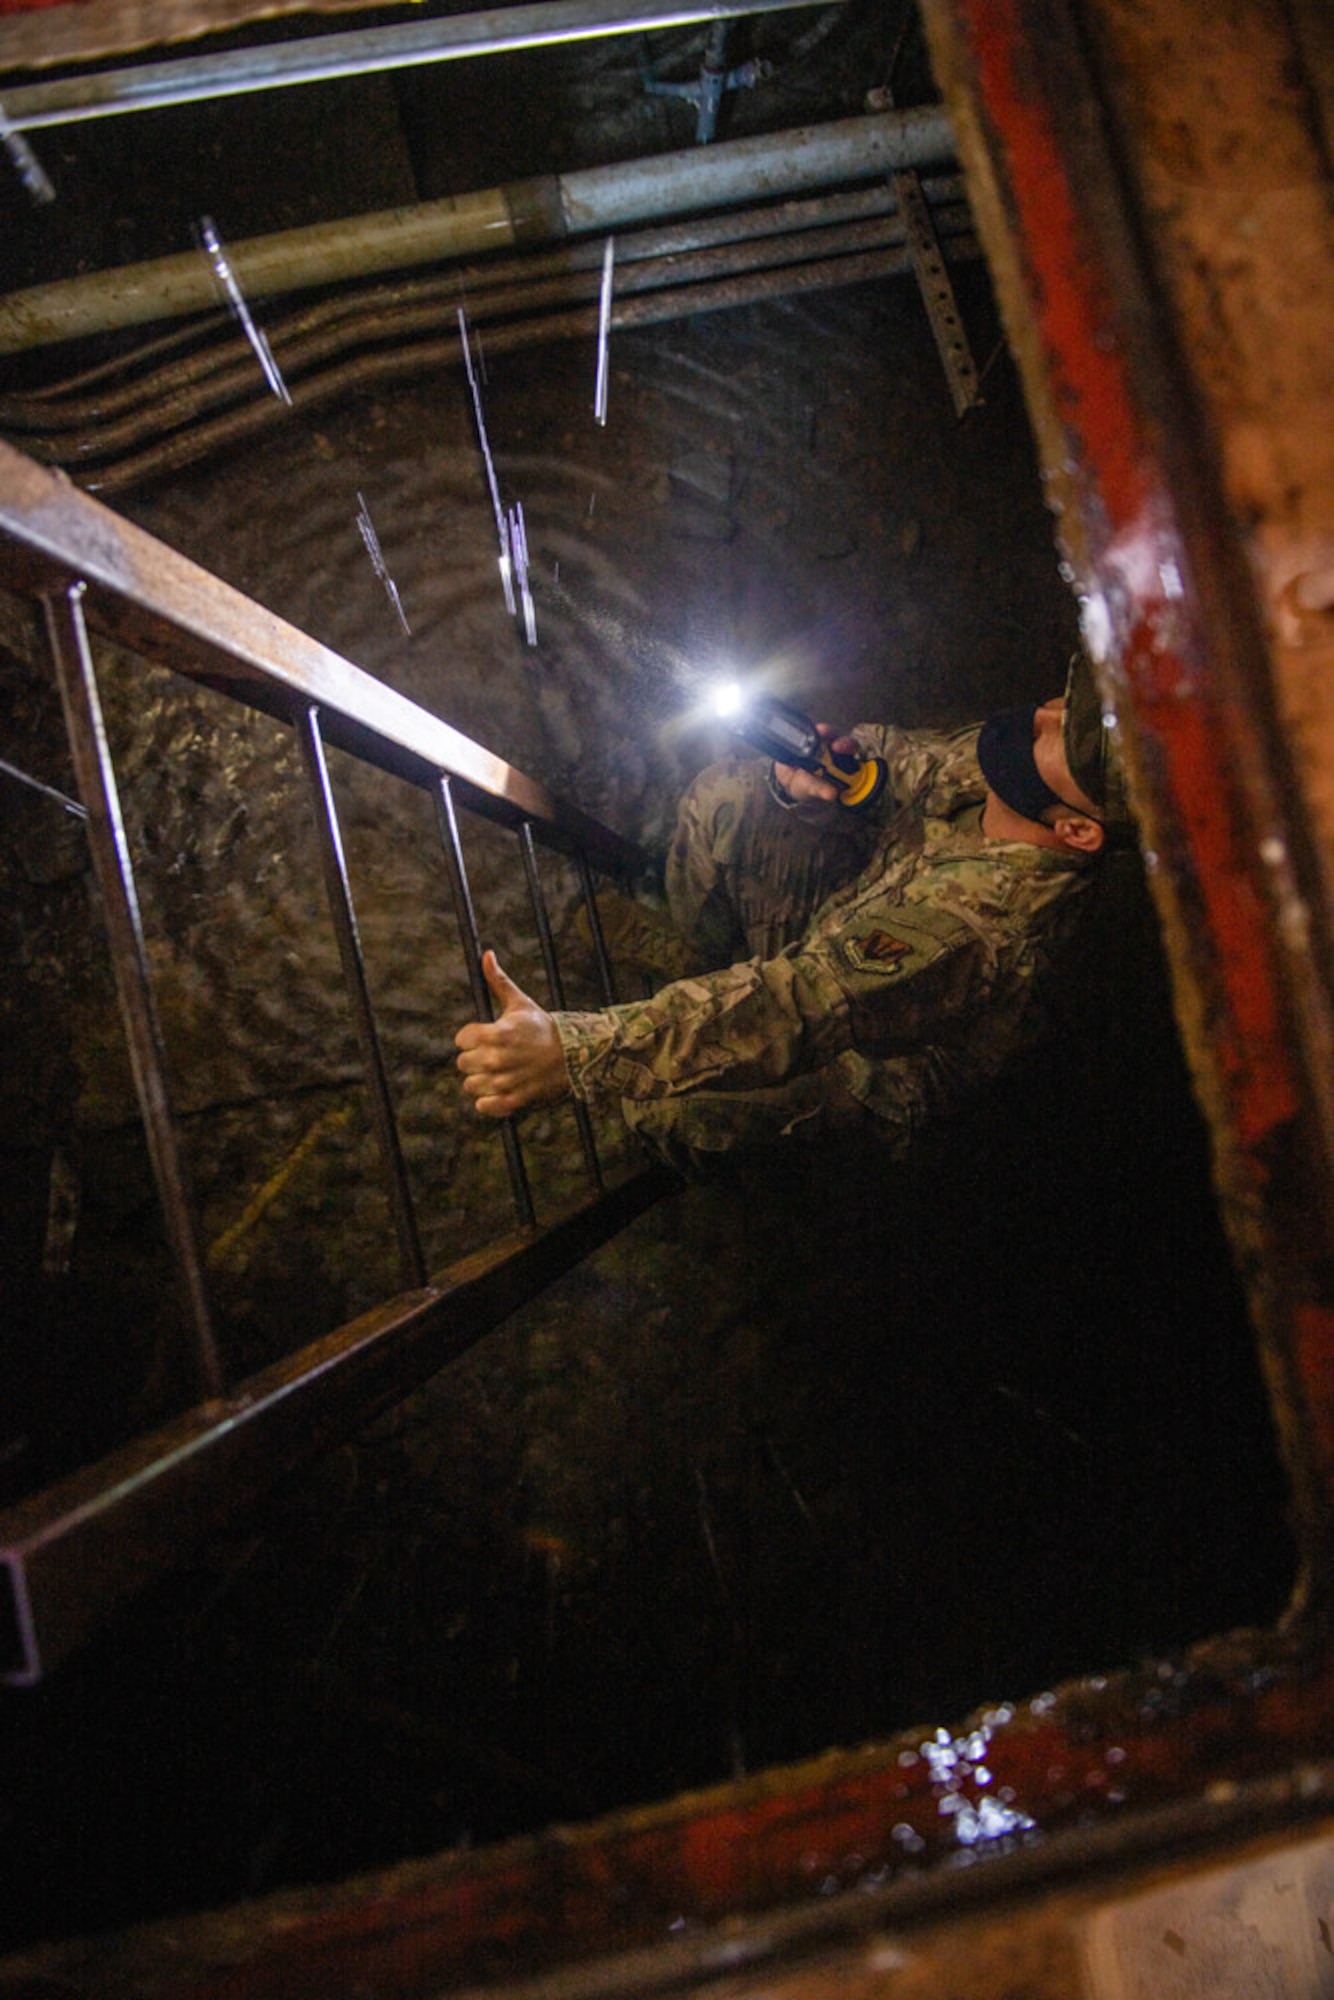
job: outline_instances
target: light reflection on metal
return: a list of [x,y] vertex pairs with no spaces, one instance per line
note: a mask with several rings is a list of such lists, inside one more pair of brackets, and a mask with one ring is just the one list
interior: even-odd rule
[[411,637],[411,627],[403,609],[399,591],[387,567],[379,540],[362,493],[358,489],[357,496],[359,509],[356,522],[376,574],[380,579],[405,634]]
[[[993,1784],[993,1773],[985,1761],[995,1726],[1002,1726],[1011,1719],[1012,1711],[1003,1709],[984,1713],[976,1727],[956,1737],[942,1727],[920,1744],[920,1754],[928,1769],[938,1813],[950,1823],[952,1838],[962,1847],[970,1848],[1037,1830],[1037,1821],[1014,1804],[1014,1788],[1004,1784],[997,1795],[986,1789]],[[909,1851],[919,1851],[926,1843],[907,1823],[894,1829],[894,1837]]]
[[608,341],[611,312],[615,247],[615,237],[608,236],[604,251],[600,299],[594,410],[595,418],[599,425],[605,426],[607,418],[608,363]]
[[55,200],[56,190],[34,151],[8,116],[4,108],[0,106],[0,141],[21,181],[35,203],[46,204]]
[[507,611],[513,617],[516,611],[513,581],[509,526],[501,500],[485,423],[477,374],[474,367],[465,311],[461,305],[457,310],[461,349],[473,404],[478,436],[494,511],[499,542],[499,565]]
[[17,89],[10,96],[13,124],[32,129],[277,88],[464,58],[656,30],[724,17],[775,13],[809,6],[810,0],[708,0],[700,5],[678,0],[647,0],[630,11],[602,0],[541,0],[537,3],[422,23],[331,35],[59,79]]
[[[443,771],[438,777],[434,794],[438,823],[449,876],[462,949],[476,1018],[487,1021],[495,1017],[494,1003],[484,974],[482,937],[469,882],[451,776]],[[509,1116],[499,1120],[517,1226],[524,1231],[535,1227],[536,1216],[516,1118]]]
[[216,277],[258,360],[268,386],[279,400],[290,406],[292,399],[271,351],[268,339],[251,314],[227,257],[213,220],[204,216],[199,225],[200,239]]
[[297,734],[319,841],[323,876],[374,1125],[385,1175],[388,1198],[399,1249],[401,1284],[409,1290],[426,1282],[426,1267],[388,1077],[372,1002],[318,707],[311,703],[297,721]]
[[35,778],[7,761],[0,759],[0,772],[58,803],[69,813],[85,821],[88,817],[86,808],[57,789]]
[[165,1041],[153,983],[134,870],[84,612],[85,581],[78,581],[44,599],[48,641],[80,789],[90,804],[89,831],[92,860],[110,945],[118,1000],[148,1149],[168,1234],[176,1259],[189,1312],[195,1370],[201,1396],[209,1400],[223,1394],[225,1377],[213,1319],[193,1193],[187,1169],[169,1077]]

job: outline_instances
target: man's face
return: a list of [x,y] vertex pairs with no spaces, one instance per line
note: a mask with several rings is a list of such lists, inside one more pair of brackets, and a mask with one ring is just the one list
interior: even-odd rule
[[[1063,698],[1055,698],[1037,707],[1033,724],[1033,756],[1039,775],[1047,786],[1062,800],[1079,808],[1095,819],[1100,817],[1098,810],[1076,783],[1070,771],[1063,741],[1062,724],[1065,704]],[[1044,818],[1060,809],[1050,807]]]

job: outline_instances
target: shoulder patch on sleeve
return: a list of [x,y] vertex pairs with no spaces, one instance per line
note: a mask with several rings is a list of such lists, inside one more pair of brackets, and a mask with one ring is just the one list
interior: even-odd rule
[[883,929],[875,929],[848,939],[844,947],[844,957],[857,970],[876,970],[889,974],[898,969],[901,961],[912,953],[913,945],[906,939],[895,936]]
[[937,905],[909,905],[895,909],[884,923],[867,923],[865,927],[852,929],[838,941],[838,950],[847,966],[858,975],[893,979],[916,973],[972,937],[972,928],[953,913]]

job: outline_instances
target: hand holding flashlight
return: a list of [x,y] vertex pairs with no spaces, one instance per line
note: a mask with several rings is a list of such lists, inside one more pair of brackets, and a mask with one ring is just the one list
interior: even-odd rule
[[772,758],[777,769],[809,772],[821,787],[808,795],[820,798],[834,797],[845,809],[862,810],[874,803],[884,789],[887,773],[882,759],[862,758],[851,738],[837,736],[828,725],[816,725],[800,711],[770,694],[738,695],[722,709],[731,730],[749,744]]
[[[795,764],[774,758],[773,775],[777,791],[795,803],[842,803],[844,790],[842,773],[837,781],[822,763],[819,769],[804,764]],[[815,725],[831,761],[842,759],[859,766],[861,762],[854,739],[839,732],[833,725],[817,721]]]

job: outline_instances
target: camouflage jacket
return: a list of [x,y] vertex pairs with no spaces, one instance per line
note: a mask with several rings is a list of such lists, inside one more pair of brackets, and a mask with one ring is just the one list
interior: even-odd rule
[[[878,808],[882,823],[868,866],[818,908],[803,937],[776,956],[676,980],[649,998],[590,1012],[554,1015],[574,1093],[582,1101],[666,1099],[702,1090],[753,1091],[835,1064],[847,1089],[873,1112],[907,1127],[947,1107],[1036,1035],[1034,989],[1089,875],[1083,856],[984,836],[980,824],[986,792],[976,757],[977,728],[949,735],[861,725],[853,733],[863,749],[885,758],[890,779]],[[810,837],[820,838],[817,812]]]

